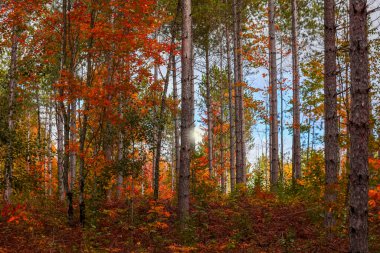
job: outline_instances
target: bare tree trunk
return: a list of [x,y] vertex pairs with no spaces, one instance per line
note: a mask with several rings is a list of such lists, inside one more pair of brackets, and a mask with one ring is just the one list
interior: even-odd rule
[[336,44],[336,34],[335,11],[335,0],[325,0],[324,3],[325,41],[324,86],[325,128],[325,132],[324,136],[325,140],[325,159],[326,179],[325,202],[326,200],[325,224],[329,236],[331,236],[332,228],[335,223],[334,212],[333,208],[336,201],[337,195],[338,172],[339,160],[338,162],[339,153],[338,126],[337,103],[337,93],[336,89],[337,83],[336,77],[337,73],[336,64],[337,55]]
[[189,189],[191,150],[193,122],[192,113],[193,106],[192,105],[193,100],[192,61],[192,31],[191,8],[191,0],[182,0],[182,47],[181,51],[182,69],[182,97],[181,124],[181,142],[180,165],[179,177],[178,198],[178,211],[182,229],[186,228],[186,222],[189,216],[189,196],[190,194]]
[[[117,181],[117,189],[116,194],[117,200],[120,200],[122,195],[123,177],[123,172],[121,171],[118,172]],[[121,129],[119,133],[118,152],[118,160],[119,162],[122,161],[123,157],[123,134]],[[122,105],[121,107],[120,105],[120,118],[123,119]]]
[[[77,131],[76,124],[76,110],[77,112],[76,103],[76,99],[74,99],[74,100],[71,104],[71,113],[70,132],[70,141],[73,146],[74,146],[77,140],[77,136],[76,131]],[[70,148],[70,172],[71,176],[70,185],[71,191],[73,191],[76,177],[76,152],[74,148]]]
[[223,130],[224,122],[224,96],[225,86],[223,78],[223,32],[221,33],[220,54],[220,105],[220,157],[221,177],[221,189],[224,194],[226,191],[226,172],[224,162],[224,134],[225,134]]
[[207,122],[208,152],[208,156],[209,176],[213,178],[213,134],[212,127],[213,129],[212,114],[212,106],[210,86],[210,82],[209,77],[210,73],[209,68],[210,70],[209,61],[209,43],[207,40],[206,44],[207,43],[205,51],[206,63],[206,97],[207,117]]
[[56,112],[57,132],[57,155],[58,175],[58,190],[59,198],[62,202],[64,199],[65,195],[63,183],[63,158],[64,154],[63,139],[63,115],[59,107],[59,105],[57,102],[56,107]]
[[[179,110],[178,106],[176,106],[175,111],[174,120],[175,134],[174,139],[175,137],[175,170],[176,178],[179,174],[180,166],[180,133],[179,129],[180,125]],[[172,71],[173,77],[173,98],[176,103],[178,100],[177,79],[177,75],[176,58],[174,53],[172,56],[172,61],[173,67]]]
[[[66,112],[66,107],[64,101],[60,101],[60,110],[62,114],[63,118],[63,143],[64,147],[63,164],[63,183],[64,191],[66,195],[68,206],[68,221],[69,225],[73,225],[73,207],[72,202],[73,198],[73,194],[69,186],[68,176],[70,167],[70,159],[69,155],[70,145],[70,120],[71,112],[69,107]],[[68,31],[67,10],[70,0],[63,0],[62,5],[63,3],[63,33],[64,35],[62,39],[62,70],[67,70],[67,43]],[[65,96],[64,95],[64,91],[61,87],[60,92],[61,97]]]
[[[159,197],[159,185],[160,171],[159,164],[160,166],[161,152],[161,148],[164,129],[164,116],[166,108],[166,95],[168,88],[169,83],[170,71],[171,61],[172,59],[171,54],[174,52],[170,52],[169,60],[168,64],[163,93],[162,93],[160,109],[159,116],[159,121],[157,137],[156,150],[154,174],[154,199],[157,201]],[[173,33],[172,43],[173,41],[172,46],[174,44],[173,40],[175,39],[174,35]]]
[[[159,169],[161,154],[161,147],[162,143],[163,133],[165,129],[164,117],[166,109],[166,94],[168,89],[170,78],[170,69],[172,65],[172,60],[175,60],[175,57],[171,57],[174,55],[174,49],[175,41],[177,30],[177,18],[175,18],[172,25],[171,32],[171,49],[169,53],[168,60],[167,70],[165,79],[164,88],[161,99],[160,109],[159,116],[158,121],[159,119],[157,138],[156,149],[155,166],[154,170],[155,174],[154,179],[154,199],[157,201],[159,197],[159,189],[160,167]],[[178,1],[177,13],[179,13],[180,8],[180,4]]]
[[297,33],[298,25],[298,19],[297,0],[292,0],[292,52],[293,86],[293,137],[292,172],[292,176],[294,180],[301,177],[301,154],[300,131],[300,109],[299,86],[299,72],[298,49],[298,31]]
[[52,194],[52,113],[52,104],[49,103],[48,128],[47,148],[48,162],[48,176],[49,180],[48,187],[48,195],[51,196]]
[[226,40],[227,68],[227,76],[229,96],[229,114],[230,134],[229,138],[230,158],[230,178],[231,190],[232,192],[235,188],[236,179],[235,156],[235,132],[234,115],[235,107],[234,109],[233,93],[233,89],[234,89],[231,78],[231,68],[230,45],[230,38],[229,29],[227,25],[226,25],[225,29],[226,35]]
[[233,0],[234,32],[234,65],[235,87],[235,123],[236,145],[236,184],[240,184],[245,182],[244,163],[244,140],[243,117],[243,89],[242,84],[243,80],[242,69],[242,60],[241,33],[241,14],[242,4],[241,0]]
[[5,163],[5,182],[4,199],[7,203],[11,203],[12,187],[13,181],[12,183],[14,160],[14,145],[15,127],[14,118],[16,102],[17,68],[17,64],[18,56],[17,58],[18,45],[18,41],[17,28],[13,26],[12,33],[12,38],[11,53],[10,66],[8,74],[9,80],[8,110],[8,144],[7,155]]
[[349,123],[349,130],[351,138],[350,161],[350,165],[351,169],[350,178],[349,224],[350,252],[368,252],[368,183],[369,179],[368,164],[368,150],[370,110],[369,99],[369,66],[368,53],[367,0],[350,0],[350,53],[351,75],[351,117]]
[[269,32],[270,40],[269,44],[270,58],[270,92],[271,96],[270,107],[270,116],[271,148],[271,171],[270,176],[271,186],[274,187],[277,185],[279,176],[278,159],[279,159],[278,152],[278,131],[277,108],[277,71],[276,54],[275,21],[275,11],[274,0],[269,0]]
[[[80,218],[80,222],[83,228],[85,225],[85,201],[84,197],[85,177],[85,170],[86,166],[85,161],[85,157],[86,153],[85,146],[88,124],[88,119],[89,103],[85,98],[84,103],[83,118],[81,128],[79,146],[80,157],[79,162],[79,198]],[[92,76],[93,72],[92,68],[92,54],[91,50],[93,46],[94,40],[91,35],[87,42],[88,53],[87,54],[87,65],[86,86],[90,87],[92,83]],[[95,26],[95,11],[91,5],[91,10],[90,27],[92,30]]]
[[283,94],[283,67],[283,34],[281,37],[281,43],[280,68],[280,83],[279,81],[280,87],[280,114],[280,122],[281,120],[280,127],[280,139],[281,143],[280,156],[280,182],[283,183],[284,181],[284,123]]

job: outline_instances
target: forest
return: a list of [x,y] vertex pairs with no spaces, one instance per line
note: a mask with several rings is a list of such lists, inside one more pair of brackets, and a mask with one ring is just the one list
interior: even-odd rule
[[332,252],[380,252],[380,0],[0,0],[0,252]]

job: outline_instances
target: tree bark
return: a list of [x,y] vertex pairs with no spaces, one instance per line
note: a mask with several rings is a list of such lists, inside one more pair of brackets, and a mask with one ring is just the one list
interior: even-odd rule
[[278,132],[277,109],[277,73],[276,52],[275,15],[275,11],[274,0],[269,0],[269,33],[270,41],[269,39],[270,62],[270,99],[270,121],[271,143],[271,167],[270,176],[271,186],[274,187],[278,184],[279,172],[278,137]]
[[[175,137],[174,135],[175,141],[175,173],[177,177],[179,175],[180,165],[180,137],[180,133],[179,129],[180,125],[179,110],[178,106],[176,106],[175,111],[174,117]],[[172,61],[173,67],[172,71],[173,79],[173,98],[176,103],[178,100],[177,78],[177,75],[176,58],[174,53],[172,56]]]
[[299,83],[299,71],[298,48],[298,31],[297,33],[298,25],[298,19],[297,0],[292,0],[292,52],[293,86],[293,139],[292,170],[292,174],[293,180],[297,179],[301,177],[301,154],[300,131],[300,106]]
[[72,146],[70,150],[70,185],[71,191],[73,191],[75,183],[76,177],[76,151],[74,147],[76,142],[77,142],[77,137],[76,130],[77,132],[76,125],[76,110],[77,112],[76,103],[76,99],[74,99],[74,100],[71,104],[71,113],[70,132],[70,142]]
[[208,156],[209,176],[213,178],[213,132],[212,127],[213,129],[212,114],[212,104],[210,86],[210,81],[209,77],[210,73],[209,54],[209,43],[207,38],[205,53],[206,61],[206,96],[207,118],[207,126],[208,148]]
[[189,216],[189,194],[190,196],[189,188],[191,151],[193,123],[193,118],[192,108],[193,101],[192,62],[192,31],[191,8],[191,0],[182,0],[182,46],[181,50],[182,72],[182,91],[181,97],[182,101],[181,120],[181,142],[180,165],[179,177],[178,196],[178,210],[182,230],[186,227],[186,222]]
[[[86,206],[85,205],[84,193],[85,181],[85,167],[86,169],[85,157],[86,153],[85,146],[88,124],[88,112],[90,108],[89,103],[86,98],[84,100],[83,120],[81,127],[79,149],[80,154],[79,165],[79,198],[80,218],[80,222],[83,228],[85,225],[85,219],[86,221],[85,210]],[[88,51],[86,60],[87,62],[86,86],[91,88],[92,80],[92,52],[91,52],[94,42],[93,35],[91,35],[87,42],[87,47]],[[95,26],[95,11],[91,5],[90,27],[92,30]]]
[[48,166],[48,176],[49,180],[48,187],[48,195],[51,196],[52,194],[52,187],[53,189],[52,180],[52,116],[53,114],[52,109],[52,105],[53,104],[49,103],[48,123],[48,127],[47,146]]
[[336,42],[335,6],[335,0],[324,0],[325,41],[324,84],[325,130],[324,139],[325,137],[325,159],[326,179],[325,202],[326,200],[325,226],[330,237],[332,232],[331,230],[335,223],[333,207],[337,197],[337,191],[339,158],[339,142],[338,137],[339,133],[338,128],[337,101],[337,93],[336,89],[337,83],[336,77],[337,73],[336,64],[337,55]]
[[220,139],[220,159],[221,181],[221,189],[224,194],[226,191],[226,171],[224,167],[225,166],[224,155],[224,133],[223,129],[224,123],[224,96],[225,86],[223,78],[223,32],[221,33],[220,54],[220,78],[219,82],[220,90]]
[[227,58],[227,78],[229,95],[228,99],[229,112],[230,136],[229,137],[230,161],[230,178],[231,190],[232,192],[235,188],[236,179],[235,156],[235,132],[234,115],[235,107],[234,109],[233,90],[234,88],[232,83],[231,76],[231,68],[230,45],[230,38],[229,29],[227,25],[226,25],[225,29],[226,35],[226,50]]
[[18,57],[17,53],[18,49],[18,41],[17,28],[13,26],[12,33],[12,38],[11,53],[10,66],[8,74],[9,79],[9,83],[8,108],[8,137],[7,154],[5,162],[5,183],[4,198],[5,202],[10,203],[11,201],[13,178],[14,154],[15,149],[14,148],[15,125],[14,121],[16,120],[14,118],[16,102],[17,68],[17,63]]
[[280,153],[280,169],[279,167],[280,173],[280,182],[283,183],[284,181],[284,120],[283,101],[284,103],[283,96],[283,82],[284,84],[283,77],[283,57],[284,59],[283,52],[283,38],[281,35],[281,41],[280,45],[281,49],[280,48],[281,53],[280,58],[280,83],[279,81],[280,87],[280,137],[281,146]]
[[349,212],[349,226],[350,252],[368,252],[368,183],[369,179],[368,164],[368,150],[370,110],[369,97],[369,66],[368,53],[367,0],[350,0],[350,53],[351,75],[351,113],[349,123],[349,130],[351,138],[350,161],[350,189]]
[[235,123],[236,145],[236,184],[245,183],[244,162],[244,140],[243,117],[243,88],[242,57],[241,53],[242,49],[241,44],[241,14],[242,4],[241,0],[233,0],[233,9],[234,31],[234,61],[235,103]]
[[[157,201],[159,197],[159,189],[160,167],[159,169],[161,154],[161,149],[163,133],[165,128],[164,117],[166,109],[166,96],[169,84],[170,78],[170,69],[172,65],[172,60],[176,59],[172,57],[174,54],[174,50],[175,40],[177,32],[177,21],[175,17],[172,25],[171,32],[171,48],[169,53],[167,69],[165,80],[163,93],[162,94],[160,108],[159,117],[159,121],[157,137],[156,149],[155,166],[154,170],[155,174],[154,179],[154,199]],[[178,1],[177,14],[180,8],[180,3]]]

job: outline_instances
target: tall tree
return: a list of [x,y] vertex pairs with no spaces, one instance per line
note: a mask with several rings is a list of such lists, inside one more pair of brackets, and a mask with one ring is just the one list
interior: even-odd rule
[[231,64],[230,41],[230,37],[229,28],[227,24],[225,26],[226,45],[227,63],[227,71],[228,93],[228,103],[230,132],[229,140],[230,160],[230,178],[231,190],[232,192],[235,188],[236,179],[235,156],[235,128],[234,115],[235,107],[234,109],[233,90],[234,88],[232,83],[231,76]]
[[[210,62],[209,55],[210,51],[209,49],[210,47],[209,36],[207,33],[206,37],[205,48],[206,73],[206,77],[205,75],[206,83],[205,81],[206,87],[206,96],[207,118],[207,126],[208,148],[208,158],[209,174],[211,178],[213,175],[213,129],[212,108],[211,90],[210,83]],[[209,33],[209,31],[206,32]]]
[[301,152],[300,129],[300,113],[299,80],[300,80],[299,75],[298,45],[298,31],[297,33],[298,25],[298,17],[297,0],[292,0],[292,62],[293,84],[293,134],[292,157],[292,169],[293,179],[301,178]]
[[[161,153],[162,139],[165,125],[164,122],[164,117],[166,109],[166,94],[168,89],[170,76],[170,69],[172,65],[171,61],[174,60],[172,56],[174,53],[174,46],[176,34],[176,26],[177,24],[176,19],[173,22],[171,32],[171,49],[168,58],[168,62],[166,75],[164,83],[164,89],[162,93],[161,100],[159,115],[159,121],[156,146],[155,166],[154,171],[155,175],[154,178],[154,199],[158,201],[159,193],[159,185],[160,171],[159,164],[160,166]],[[178,12],[179,7],[176,11]]]
[[[175,150],[175,171],[176,175],[178,175],[180,167],[180,130],[179,132],[180,122],[178,106],[177,105],[174,111],[174,128]],[[177,74],[176,57],[174,53],[172,56],[172,65],[173,85],[173,98],[176,103],[177,103],[178,99],[177,76]]]
[[16,94],[16,78],[17,64],[18,56],[17,58],[18,46],[19,41],[17,27],[13,25],[12,32],[11,57],[10,61],[10,65],[8,73],[9,82],[8,108],[8,136],[7,155],[5,163],[5,184],[4,199],[7,203],[11,201],[12,189],[12,178],[14,159],[14,144],[15,118]]
[[242,42],[241,38],[242,26],[241,22],[242,10],[242,0],[234,0],[233,3],[234,42],[234,72],[235,94],[235,126],[236,148],[236,184],[240,184],[245,182],[244,163],[245,158],[244,157],[244,130],[243,123],[244,119],[243,108],[243,86],[242,53]]
[[349,219],[350,252],[368,252],[368,183],[369,179],[368,164],[368,145],[370,124],[369,83],[368,37],[368,33],[367,20],[368,16],[366,0],[350,0],[349,18],[350,22],[350,53],[351,75],[351,113],[349,123],[349,130],[351,139],[350,148],[350,168]]
[[278,143],[278,137],[277,102],[277,77],[276,44],[276,39],[275,16],[275,5],[274,0],[269,0],[268,4],[269,16],[269,42],[270,82],[270,126],[271,148],[270,152],[271,156],[270,165],[270,177],[271,185],[274,186],[278,183],[279,175],[279,166]]
[[338,126],[337,103],[337,93],[336,89],[337,83],[336,77],[337,73],[336,66],[337,53],[336,46],[336,35],[335,12],[335,0],[324,0],[324,14],[325,34],[324,32],[325,39],[324,78],[324,84],[325,132],[325,158],[326,180],[326,189],[325,193],[326,207],[326,211],[325,224],[329,234],[334,223],[334,219],[332,210],[333,204],[336,200],[337,194],[336,189],[336,185],[338,181],[338,168],[339,162],[338,160],[339,152],[338,133],[339,135]]
[[180,164],[178,194],[178,213],[182,228],[186,226],[186,221],[189,215],[189,199],[190,191],[189,193],[190,169],[190,159],[192,144],[193,117],[192,114],[193,91],[192,72],[192,30],[191,7],[191,0],[182,0],[182,43],[181,54],[182,76],[181,107],[181,141]]

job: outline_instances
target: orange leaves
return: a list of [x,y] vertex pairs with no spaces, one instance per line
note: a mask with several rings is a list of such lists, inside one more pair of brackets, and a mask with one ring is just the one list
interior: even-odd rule
[[380,185],[379,185],[374,189],[369,190],[368,194],[370,199],[374,200],[375,202],[378,201],[376,202],[380,201]]
[[368,193],[369,199],[368,204],[372,212],[370,212],[370,220],[372,220],[377,217],[377,219],[380,219],[380,183],[376,188],[372,189],[370,189]]
[[14,205],[10,204],[8,204],[4,206],[1,211],[1,216],[5,218],[6,219],[8,223],[14,222],[18,223],[21,221],[25,221],[29,220],[27,219],[25,210],[26,208],[26,204],[18,204]]

